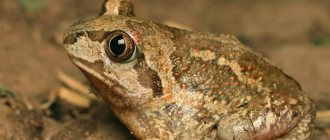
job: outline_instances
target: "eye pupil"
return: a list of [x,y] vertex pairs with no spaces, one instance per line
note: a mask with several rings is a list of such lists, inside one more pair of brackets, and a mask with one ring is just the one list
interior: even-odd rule
[[112,53],[116,56],[122,55],[125,51],[126,47],[126,43],[124,38],[123,35],[119,35],[115,37],[110,41],[110,42],[109,46]]

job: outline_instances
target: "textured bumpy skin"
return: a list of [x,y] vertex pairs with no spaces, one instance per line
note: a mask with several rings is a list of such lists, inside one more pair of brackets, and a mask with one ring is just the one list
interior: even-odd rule
[[[105,1],[101,16],[73,24],[66,32],[64,44],[73,63],[77,65],[87,77],[99,94],[110,106],[113,111],[138,139],[222,139],[226,140],[237,139],[309,139],[315,113],[313,104],[296,81],[262,57],[249,49],[232,36],[193,32],[175,28],[134,17],[132,5],[129,1],[121,0]],[[105,49],[107,45],[106,36],[117,30],[125,32],[131,37],[140,52],[133,61],[122,63],[112,61],[107,55]]]

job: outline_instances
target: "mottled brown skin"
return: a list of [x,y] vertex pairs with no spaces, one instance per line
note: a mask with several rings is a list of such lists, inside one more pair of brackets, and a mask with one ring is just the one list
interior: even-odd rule
[[[273,139],[277,138],[288,139],[309,139],[315,114],[313,103],[309,99],[296,81],[262,57],[240,43],[235,37],[224,35],[218,35],[206,33],[193,32],[175,28],[134,17],[131,7],[125,7],[129,1],[114,0],[105,2],[103,14],[95,18],[77,23],[70,27],[66,33],[64,43],[71,59],[82,71],[93,85],[100,95],[110,106],[115,113],[138,139]],[[133,39],[140,52],[131,62],[126,63],[114,62],[105,55],[106,36],[117,30],[127,32]]]

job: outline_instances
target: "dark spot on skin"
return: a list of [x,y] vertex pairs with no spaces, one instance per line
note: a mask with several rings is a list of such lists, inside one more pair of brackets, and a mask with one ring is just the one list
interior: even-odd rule
[[212,130],[217,130],[218,129],[218,125],[216,123],[214,126],[213,124]]
[[294,118],[298,116],[299,116],[299,112],[293,112],[292,117]]
[[278,112],[274,115],[276,115],[276,117],[280,117],[280,112]]
[[169,113],[176,109],[177,107],[178,106],[174,103],[170,103],[166,105],[164,109],[165,111]]
[[275,108],[271,108],[271,110],[270,108],[271,112],[275,112]]
[[138,73],[138,80],[141,84],[142,85],[147,88],[151,88],[153,91],[153,96],[155,97],[159,97],[163,95],[162,89],[162,83],[160,78],[157,72],[151,69],[146,63],[144,59],[144,58],[143,54],[141,57],[141,61],[137,64],[134,67],[134,68]]
[[84,32],[76,32],[78,33],[69,34],[69,35],[65,37],[64,42],[64,44],[73,44],[77,42],[77,38],[84,35]]
[[244,107],[248,105],[248,103],[244,103],[238,106],[240,107],[237,108],[241,108]]
[[193,82],[189,84],[189,87],[192,89],[199,89],[200,88],[198,83],[195,81],[193,81]]

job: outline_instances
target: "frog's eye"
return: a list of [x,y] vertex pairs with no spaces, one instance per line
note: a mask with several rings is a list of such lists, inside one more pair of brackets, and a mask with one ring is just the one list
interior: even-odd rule
[[105,49],[106,51],[107,56],[113,61],[116,62],[125,63],[130,62],[136,59],[137,49],[137,48],[132,38],[126,33],[122,31],[114,31],[107,36],[107,44]]

